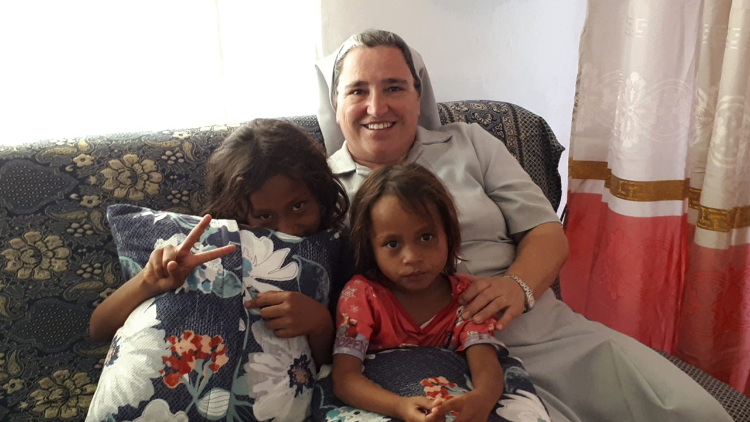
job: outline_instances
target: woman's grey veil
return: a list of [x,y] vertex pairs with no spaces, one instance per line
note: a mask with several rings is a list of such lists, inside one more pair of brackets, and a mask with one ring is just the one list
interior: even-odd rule
[[[345,41],[334,53],[318,61],[316,65],[319,93],[319,106],[317,117],[324,139],[326,149],[329,155],[340,149],[344,141],[344,136],[336,120],[336,114],[332,105],[332,91],[331,86],[333,75],[333,69],[336,58],[347,41]],[[441,126],[436,102],[428,73],[421,56],[417,51],[410,47],[411,52],[416,72],[421,81],[420,116],[418,120],[418,125],[428,129],[434,129]]]

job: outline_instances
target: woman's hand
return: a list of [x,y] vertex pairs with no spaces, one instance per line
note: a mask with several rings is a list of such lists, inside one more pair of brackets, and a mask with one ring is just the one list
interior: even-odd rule
[[318,334],[322,330],[332,325],[330,313],[326,307],[308,296],[298,292],[278,291],[270,291],[258,294],[256,299],[245,302],[245,308],[261,308],[260,315],[266,322],[266,327],[274,332],[275,337],[288,338],[304,335]]
[[[559,222],[549,222],[537,226],[525,232],[514,234],[513,238],[517,245],[515,260],[506,271],[522,278],[538,299],[553,283],[568,256],[568,246],[566,237]],[[462,315],[474,316],[474,322],[480,322],[497,313],[503,311],[499,319],[497,329],[505,329],[512,320],[523,313],[526,301],[524,291],[513,279],[506,277],[486,277],[468,276],[474,283],[460,296],[460,303],[467,304]]]
[[200,238],[210,223],[211,215],[205,215],[200,221],[190,232],[183,243],[178,246],[168,245],[154,250],[151,254],[148,262],[142,271],[143,279],[143,286],[151,293],[151,297],[178,288],[184,284],[189,274],[198,266],[210,261],[224,256],[236,250],[236,245],[230,245],[204,252],[195,254],[191,252],[193,246]]
[[466,304],[461,316],[465,319],[472,318],[475,323],[480,323],[490,317],[502,311],[502,316],[498,318],[496,329],[501,330],[507,327],[513,319],[522,314],[525,308],[526,298],[524,291],[514,280],[508,277],[484,277],[462,274],[461,276],[473,282],[459,297],[459,303]]

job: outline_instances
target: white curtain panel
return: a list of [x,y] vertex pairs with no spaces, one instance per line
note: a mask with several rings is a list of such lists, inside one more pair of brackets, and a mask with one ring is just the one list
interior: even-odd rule
[[629,200],[627,191],[614,195],[600,179],[586,177],[584,164],[605,163],[609,172],[622,180],[641,182],[689,182],[692,198],[698,199],[704,211],[690,207],[688,214],[690,222],[697,225],[696,242],[702,246],[722,248],[748,242],[747,216],[740,215],[750,202],[750,0],[632,0],[612,2],[590,2],[587,23],[582,36],[579,74],[571,142],[571,192],[602,193],[612,210],[624,215],[639,217],[684,214],[684,199],[666,197],[658,201]]
[[572,253],[561,273],[562,296],[575,310],[654,347],[671,352],[750,395],[750,227],[750,0],[659,0],[591,1],[581,42],[579,75],[571,136],[568,235]]

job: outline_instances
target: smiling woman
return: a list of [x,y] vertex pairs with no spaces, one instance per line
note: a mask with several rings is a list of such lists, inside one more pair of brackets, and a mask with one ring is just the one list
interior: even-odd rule
[[[315,59],[315,42],[320,13],[315,2],[299,1],[289,8],[289,2],[247,2],[236,0],[185,2],[171,0],[156,2],[137,1],[124,3],[73,0],[64,4],[54,2],[1,2],[0,7],[0,39],[4,66],[0,82],[0,118],[5,124],[0,144],[15,144],[43,139],[160,129],[167,127],[190,127],[227,122],[244,122],[256,117],[312,114],[317,106],[314,75],[309,66]],[[293,102],[277,94],[280,85],[297,94]],[[274,66],[257,66],[261,60]]]
[[361,164],[376,166],[396,163],[406,155],[413,143],[420,111],[420,93],[402,52],[398,49],[384,46],[379,46],[368,49],[357,48],[346,54],[338,81],[342,89],[338,90],[335,101],[337,105],[336,118],[347,140],[359,139],[359,143],[350,142],[349,147],[353,156],[358,158]]

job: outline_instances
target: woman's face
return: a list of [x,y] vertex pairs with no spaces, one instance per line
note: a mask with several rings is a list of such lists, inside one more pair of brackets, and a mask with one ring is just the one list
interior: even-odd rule
[[420,112],[420,97],[414,86],[414,79],[401,51],[395,47],[376,46],[378,47],[362,47],[351,50],[344,59],[338,86],[336,119],[347,141],[348,148],[355,161],[374,169],[384,165],[401,162],[411,147],[416,137],[417,122]]

